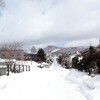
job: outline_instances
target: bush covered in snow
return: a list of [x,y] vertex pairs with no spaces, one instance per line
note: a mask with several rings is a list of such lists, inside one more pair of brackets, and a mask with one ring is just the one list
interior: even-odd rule
[[83,56],[83,59],[79,61],[78,62],[78,57],[75,57],[73,60],[73,68],[75,68],[81,71],[83,71],[88,72],[91,76],[91,74],[95,74],[100,73],[100,51],[97,51],[94,47],[90,46],[89,51],[81,56]]
[[69,65],[68,58],[70,56],[64,53],[63,54],[59,56],[58,61],[58,62],[61,66],[65,68],[69,68]]

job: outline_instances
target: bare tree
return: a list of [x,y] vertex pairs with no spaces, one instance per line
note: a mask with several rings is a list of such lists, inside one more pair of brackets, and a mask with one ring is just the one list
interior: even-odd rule
[[32,46],[31,51],[31,53],[36,53],[36,49],[35,46]]
[[10,42],[1,44],[1,50],[17,50],[22,49],[23,45],[23,42],[13,41],[14,42]]
[[5,4],[4,0],[0,0],[0,6],[2,9],[5,5]]
[[22,54],[23,52],[22,48],[23,44],[22,42],[12,41],[14,42],[5,43],[1,44],[0,51],[0,56],[5,59],[7,59],[6,63],[8,61],[9,62],[13,62],[13,58],[14,59],[22,58],[20,57],[24,55]]

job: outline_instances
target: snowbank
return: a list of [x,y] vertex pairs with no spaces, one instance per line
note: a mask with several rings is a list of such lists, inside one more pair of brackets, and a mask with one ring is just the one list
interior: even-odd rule
[[100,96],[100,75],[96,75],[95,77],[88,76],[87,73],[83,72],[79,72],[78,70],[72,69],[68,72],[70,73],[66,76],[66,78],[64,79],[69,80],[74,83],[78,85],[78,86],[81,90],[81,91],[88,100],[99,100]]

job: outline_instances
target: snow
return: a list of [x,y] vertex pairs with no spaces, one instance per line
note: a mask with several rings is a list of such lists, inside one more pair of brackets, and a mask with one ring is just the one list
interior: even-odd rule
[[56,52],[61,49],[56,49],[52,51],[52,53]]
[[5,60],[0,58],[0,62],[4,62]]
[[24,62],[24,61],[20,63],[23,63],[31,66],[31,71],[29,72],[25,72],[17,74],[10,74],[10,76],[4,76],[0,77],[0,100],[99,100],[100,96],[100,75],[93,77],[88,76],[87,73],[80,72],[74,69],[70,69],[70,70],[62,68],[62,67],[55,62],[49,67],[51,68],[37,68],[38,64],[34,62]]
[[6,66],[4,65],[0,65],[0,68],[6,68]]

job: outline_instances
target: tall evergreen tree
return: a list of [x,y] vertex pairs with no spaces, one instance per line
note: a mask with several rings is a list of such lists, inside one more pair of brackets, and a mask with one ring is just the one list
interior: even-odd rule
[[46,55],[43,49],[41,47],[38,51],[37,56],[37,61],[44,61],[45,63],[46,59]]
[[98,68],[98,72],[100,75],[100,51],[96,53],[96,59],[97,57],[96,61]]
[[90,75],[95,68],[96,60],[96,51],[94,47],[90,46],[89,51],[85,54],[83,55],[83,59],[79,62],[78,63],[78,58],[74,58],[73,65],[74,63],[74,67],[81,71],[84,71],[89,72]]
[[73,60],[73,68],[75,68],[81,71],[89,72],[89,75],[94,74],[100,73],[100,50],[97,49],[99,48],[95,48],[91,46],[90,45],[89,51],[84,54],[83,53],[83,58],[79,63],[78,58],[75,57]]

